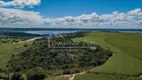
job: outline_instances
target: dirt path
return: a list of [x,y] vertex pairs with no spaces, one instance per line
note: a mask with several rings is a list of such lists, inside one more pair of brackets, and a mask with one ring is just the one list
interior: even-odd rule
[[75,76],[77,75],[81,75],[87,73],[86,71],[84,72],[83,72],[75,74],[72,75],[69,80],[74,80]]
[[140,78],[142,78],[142,75],[140,75]]
[[74,80],[75,76],[77,75],[81,75],[87,73],[85,70],[84,72],[73,74],[65,75],[61,75],[57,77],[69,77],[69,79],[67,80]]
[[72,76],[68,79],[70,80],[74,80],[75,76],[75,74],[71,75]]
[[67,80],[74,80],[75,76],[77,75],[81,75],[86,73],[86,70],[85,72],[77,73],[76,74],[64,75],[58,76],[61,77],[69,77],[69,79]]
[[[18,43],[22,43],[34,41],[38,39],[41,39],[43,37],[34,37],[36,38],[32,38],[28,40],[18,42]],[[13,44],[15,44],[14,42]]]

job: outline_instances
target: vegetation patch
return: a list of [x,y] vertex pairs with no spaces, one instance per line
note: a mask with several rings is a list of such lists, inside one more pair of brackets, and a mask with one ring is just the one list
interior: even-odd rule
[[102,47],[106,49],[108,49],[114,53],[114,56],[113,56],[104,64],[100,66],[96,67],[95,67],[92,69],[88,71],[91,72],[97,73],[95,72],[102,73],[106,73],[117,74],[128,75],[135,76],[139,76],[139,75],[142,71],[142,67],[141,53],[141,49],[140,45],[142,45],[141,38],[142,34],[138,34],[124,33],[119,33],[103,32],[89,32],[88,35],[82,38],[76,38],[72,40],[79,42],[83,40],[89,41],[93,41],[98,44]]
[[[101,65],[107,61],[112,55],[112,52],[108,50],[106,50],[102,48],[98,45],[94,44],[95,48],[92,48],[91,46],[87,48],[68,48],[66,49],[67,46],[65,45],[63,49],[58,46],[56,46],[60,48],[61,49],[49,47],[49,42],[48,38],[45,37],[41,39],[34,41],[32,45],[28,46],[26,46],[23,50],[18,52],[18,53],[12,55],[12,56],[8,62],[7,68],[10,73],[13,72],[22,72],[25,74],[34,74],[37,76],[32,75],[35,77],[44,78],[44,76],[54,75],[69,74],[78,73],[87,69]],[[64,41],[63,39],[56,36],[57,37],[52,38],[50,43],[54,43],[55,45],[55,39],[56,41],[56,43],[64,42],[66,44],[71,43],[76,43],[71,40],[73,37],[77,37],[77,35],[75,34],[65,34],[61,36],[63,36],[64,37]],[[79,42],[78,45],[81,46],[86,46],[89,45],[85,42]],[[39,74],[36,69],[38,68],[44,71],[43,72],[39,72]],[[78,38],[80,36],[79,34]],[[53,40],[54,42],[52,42]],[[72,45],[71,47],[73,47]],[[34,72],[35,70],[36,72]]]
[[118,75],[114,75],[104,74],[98,74],[89,73],[81,75],[76,75],[74,80],[142,80],[141,78],[135,77],[130,77]]

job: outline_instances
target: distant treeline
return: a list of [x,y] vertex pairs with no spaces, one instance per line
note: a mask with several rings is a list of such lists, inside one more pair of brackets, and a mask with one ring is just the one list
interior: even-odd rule
[[0,31],[0,36],[40,36],[42,35],[35,34],[31,34],[23,32],[19,32],[9,31]]

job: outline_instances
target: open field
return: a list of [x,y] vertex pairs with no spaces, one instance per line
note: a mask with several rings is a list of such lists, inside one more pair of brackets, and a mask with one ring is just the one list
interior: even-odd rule
[[10,43],[6,44],[7,43],[3,44],[0,44],[0,68],[1,68],[5,67],[9,58],[12,54],[13,52],[23,47],[24,45],[25,44],[29,44],[29,41],[28,43],[18,43],[14,44]]
[[142,80],[142,79],[134,77],[129,77],[116,75],[112,75],[102,74],[95,74],[87,73],[89,74],[77,75],[74,80]]
[[121,33],[121,35],[117,33],[113,33],[115,34],[107,34],[109,35],[107,39],[106,40],[108,43],[119,48],[126,53],[137,58],[138,59],[142,60],[142,50],[140,48],[142,45],[142,34],[136,34],[128,33],[130,34]]
[[137,34],[121,33],[117,33],[101,32],[91,32],[86,36],[82,38],[77,38],[72,40],[77,41],[81,41],[83,40],[88,41],[92,41],[97,43],[102,46],[102,47],[106,49],[110,49],[114,54],[106,63],[100,66],[94,68],[90,70],[89,71],[89,72],[96,73],[105,73],[118,74],[127,75],[131,75],[135,76],[140,74],[141,72],[142,74],[142,52],[141,48],[142,42],[142,34]]

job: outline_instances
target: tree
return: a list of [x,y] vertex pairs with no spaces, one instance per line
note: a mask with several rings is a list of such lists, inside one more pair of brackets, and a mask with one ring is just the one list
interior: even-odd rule
[[20,73],[13,73],[11,77],[11,80],[24,80],[24,79]]
[[41,67],[37,67],[35,68],[28,71],[30,72],[27,72],[27,79],[30,80],[45,80],[43,79],[47,76],[46,75],[44,71]]

